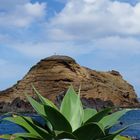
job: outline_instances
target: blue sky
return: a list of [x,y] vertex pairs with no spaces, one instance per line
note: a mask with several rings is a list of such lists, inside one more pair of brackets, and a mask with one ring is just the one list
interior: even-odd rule
[[81,65],[86,66],[99,71],[108,71],[113,69],[119,71],[128,82],[134,85],[136,92],[140,97],[140,24],[140,0],[9,0],[0,0],[0,75],[0,90],[6,89],[14,84],[19,80],[27,73],[29,69],[41,59],[54,54],[73,56]]

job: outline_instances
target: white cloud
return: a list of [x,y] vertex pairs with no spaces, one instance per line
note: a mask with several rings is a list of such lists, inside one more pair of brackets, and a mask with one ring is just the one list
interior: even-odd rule
[[106,51],[110,52],[114,54],[114,53],[119,54],[121,53],[126,54],[140,54],[140,40],[132,37],[128,37],[124,38],[117,36],[113,36],[111,37],[107,37],[99,39],[97,39],[93,42],[94,46],[97,46],[95,47],[99,50],[97,51]]
[[[12,1],[14,4],[15,5],[11,4],[11,7],[13,8],[9,8],[10,6],[10,4],[8,4],[7,0],[0,6],[0,25],[1,29],[3,27],[9,28],[16,27],[26,27],[30,25],[32,23],[36,21],[38,21],[44,17],[46,12],[46,3],[41,3],[35,2],[37,3],[32,3],[26,0],[20,1],[22,0],[16,1],[18,0],[12,0]],[[6,5],[7,2],[7,7]]]
[[56,54],[63,55],[61,54],[65,55],[69,55],[74,56],[78,55],[87,54],[93,50],[93,47],[87,44],[85,44],[89,46],[87,46],[87,50],[85,50],[84,45],[84,43],[82,47],[81,44],[76,44],[73,42],[38,42],[40,43],[33,42],[35,43],[31,42],[25,42],[27,43],[20,42],[22,43],[18,42],[20,43],[11,44],[10,48],[11,46],[17,51],[18,51],[26,56],[34,58],[36,58],[40,59],[47,56]]
[[42,4],[37,3],[31,4],[33,3],[27,3],[24,7],[24,8],[28,15],[29,14],[31,16],[36,17],[40,17],[44,16],[45,12],[44,9],[45,11],[46,5],[45,3],[40,3]]
[[49,55],[60,54],[64,54],[74,56],[78,55],[77,56],[85,54],[90,54],[95,52],[100,53],[100,52],[104,54],[103,58],[104,56],[105,58],[107,53],[109,58],[115,58],[122,54],[125,56],[126,55],[132,54],[133,55],[139,55],[140,53],[140,40],[131,37],[123,38],[122,38],[118,36],[113,36],[111,37],[110,37],[94,39],[88,42],[84,41],[79,42],[71,41],[53,41],[35,42],[17,42],[12,44],[11,43],[9,47],[11,47],[22,54],[23,54],[26,56],[34,58],[39,58],[45,57]]
[[[20,43],[20,39],[13,41],[10,40],[10,46],[22,53],[29,56],[38,56],[57,53],[63,53],[70,54],[69,52],[79,55],[80,54],[87,53],[95,50],[108,51],[112,52],[113,51],[119,52],[119,51],[123,52],[140,53],[140,39],[136,37],[140,34],[140,27],[139,29],[140,21],[140,7],[140,3],[138,3],[134,6],[130,5],[129,3],[125,3],[117,1],[105,0],[69,0],[63,10],[48,22],[42,25],[42,29],[44,29],[46,33],[39,34],[40,38],[44,38],[40,41],[36,40],[36,41],[23,40],[22,39]],[[46,3],[31,3],[27,0],[26,0],[21,5],[21,1],[17,2],[18,3],[15,10],[9,15],[10,19],[12,14],[13,19],[11,24],[15,24],[15,26],[23,27],[27,26],[31,23],[37,18],[44,17],[46,7]],[[5,37],[0,36],[0,41]]]
[[[78,37],[81,40],[90,40],[94,38],[98,38],[102,37],[118,35],[121,36],[133,36],[140,35],[140,27],[139,29],[140,21],[140,3],[138,3],[134,6],[133,6],[128,3],[121,2],[117,1],[105,0],[69,0],[66,5],[64,9],[58,15],[52,19],[51,26],[53,29],[52,34],[53,38],[55,36],[55,32],[53,31],[56,31],[56,33],[61,32],[65,33],[68,36],[75,36],[76,41]],[[61,38],[65,37],[65,35]]]
[[0,9],[5,11],[6,10],[13,10],[11,9],[15,8],[16,5],[23,5],[31,1],[29,0],[0,0]]

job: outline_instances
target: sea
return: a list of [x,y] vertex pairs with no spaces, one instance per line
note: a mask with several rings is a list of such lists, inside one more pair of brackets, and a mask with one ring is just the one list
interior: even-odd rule
[[[115,125],[111,131],[116,131],[114,130],[120,129],[126,126],[130,125],[130,127],[122,133],[122,135],[135,137],[139,140],[140,140],[140,109],[135,109],[133,110],[132,110],[126,113],[120,120],[121,123],[118,123],[116,126]],[[13,123],[5,121],[0,121],[0,135],[3,134],[9,134],[21,132],[24,132],[24,130],[20,127],[17,125],[16,125]],[[38,115],[34,114],[33,115],[25,114],[30,116],[32,117],[38,121],[42,121],[40,117]],[[0,120],[4,119],[3,118],[3,116],[0,116]]]

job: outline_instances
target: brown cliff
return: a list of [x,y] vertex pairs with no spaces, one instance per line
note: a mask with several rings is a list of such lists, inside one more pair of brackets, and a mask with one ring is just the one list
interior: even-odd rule
[[78,89],[81,84],[81,94],[83,102],[88,102],[92,104],[95,104],[93,103],[95,99],[103,101],[108,101],[112,103],[117,106],[126,107],[130,106],[128,107],[137,106],[138,104],[137,97],[135,92],[133,86],[126,82],[119,73],[119,72],[113,70],[108,72],[101,72],[93,70],[83,67],[78,64],[77,64],[75,60],[71,58],[66,56],[61,56],[56,55],[52,56],[42,60],[30,69],[30,70],[25,76],[22,80],[18,81],[14,86],[10,88],[0,92],[0,102],[4,102],[10,104],[13,100],[18,99],[22,100],[24,103],[25,99],[24,93],[27,93],[33,96],[34,96],[34,93],[31,86],[32,82],[41,94],[47,98],[48,98],[55,102],[59,100],[59,95],[60,97],[64,94],[62,94],[68,87],[71,83],[78,91]]

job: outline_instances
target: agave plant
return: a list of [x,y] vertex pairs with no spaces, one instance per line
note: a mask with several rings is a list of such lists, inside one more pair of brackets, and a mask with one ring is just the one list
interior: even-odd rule
[[121,116],[125,114],[128,110],[122,110],[108,115],[111,111],[111,109],[109,108],[103,110],[99,112],[98,112],[94,109],[89,108],[83,109],[83,107],[80,98],[80,94],[77,94],[74,90],[72,86],[68,89],[68,90],[64,97],[59,110],[51,101],[41,96],[41,94],[33,87],[37,96],[38,96],[40,102],[37,101],[31,97],[27,95],[26,95],[28,100],[34,109],[37,113],[39,115],[43,118],[44,122],[43,124],[38,122],[32,118],[30,117],[18,115],[14,115],[11,117],[9,117],[3,119],[14,123],[18,125],[24,129],[26,133],[17,133],[8,135],[4,135],[0,136],[0,138],[6,139],[25,140],[80,140],[130,140],[126,138],[119,135],[120,133],[126,129],[126,128],[111,133],[110,130],[114,124],[116,124]]

